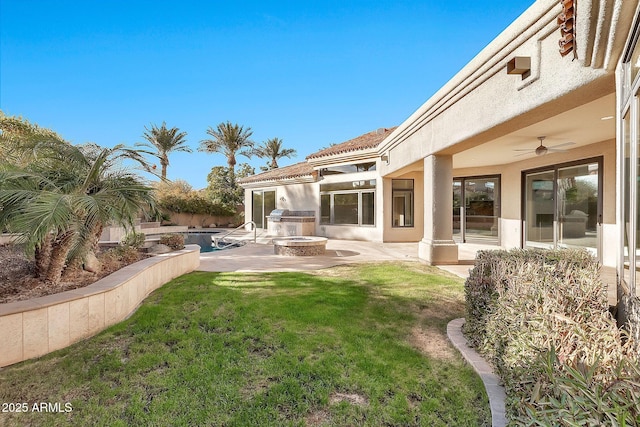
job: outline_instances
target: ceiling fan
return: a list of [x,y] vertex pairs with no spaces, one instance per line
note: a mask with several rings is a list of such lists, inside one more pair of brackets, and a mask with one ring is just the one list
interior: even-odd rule
[[546,136],[540,136],[536,138],[541,142],[539,146],[533,149],[514,149],[514,151],[523,151],[523,153],[517,154],[515,155],[518,156],[524,155],[530,153],[534,153],[538,156],[544,155],[550,152],[562,152],[567,151],[563,149],[559,149],[560,147],[564,147],[575,144],[574,142],[568,142],[548,147],[543,145],[543,142]]

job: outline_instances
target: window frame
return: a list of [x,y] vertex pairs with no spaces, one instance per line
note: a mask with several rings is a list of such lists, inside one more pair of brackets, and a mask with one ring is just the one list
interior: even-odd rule
[[[320,225],[327,226],[342,226],[375,227],[377,222],[376,217],[376,192],[377,180],[366,180],[373,181],[373,187],[348,190],[342,190],[320,191]],[[335,196],[348,195],[351,194],[357,194],[357,223],[336,223],[335,210]],[[373,223],[369,224],[363,222],[364,215],[363,194],[372,194],[370,199],[373,204],[372,208],[373,212]],[[329,199],[329,220],[325,220],[326,215],[323,215],[327,206],[323,204],[323,198],[325,201],[328,195]],[[353,182],[332,183],[335,184],[342,184],[347,185]],[[360,182],[363,180],[353,181],[354,182]],[[320,188],[322,189],[322,184]]]
[[[402,178],[400,179],[392,179],[391,188],[392,186],[391,205],[392,209],[391,216],[391,224],[392,228],[398,228],[402,229],[409,228],[415,228],[415,180],[408,178]],[[402,197],[405,198],[405,207],[406,205],[406,195],[408,194],[410,198],[409,204],[410,206],[410,211],[411,225],[404,224],[406,225],[395,225],[395,206],[396,192],[405,193]],[[394,183],[400,181],[411,181],[411,188],[397,188],[399,189],[394,188]]]

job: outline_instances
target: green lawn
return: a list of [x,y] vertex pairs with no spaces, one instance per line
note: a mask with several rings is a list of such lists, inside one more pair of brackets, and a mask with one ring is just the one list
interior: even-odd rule
[[481,381],[446,342],[446,322],[464,315],[463,281],[417,263],[380,263],[338,267],[311,273],[194,273],[179,277],[151,295],[132,317],[91,339],[39,359],[0,370],[0,402],[28,402],[30,410],[34,402],[71,403],[71,413],[0,413],[0,425],[75,425],[134,426],[138,425],[285,426],[381,425],[465,426],[490,425],[488,402]]

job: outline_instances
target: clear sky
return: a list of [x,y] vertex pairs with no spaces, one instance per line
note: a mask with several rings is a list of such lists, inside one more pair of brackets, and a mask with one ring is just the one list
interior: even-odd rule
[[[212,166],[227,165],[224,156],[196,152],[200,140],[208,138],[205,130],[227,120],[252,128],[255,143],[274,137],[282,138],[286,147],[297,149],[298,157],[280,161],[281,166],[304,160],[306,156],[333,143],[339,143],[375,129],[399,125],[532,4],[534,0],[424,0],[406,1],[292,0],[288,1],[146,0],[0,0],[0,108],[6,114],[19,116],[53,130],[72,143],[94,142],[104,146],[142,142],[143,127],[164,122],[187,133],[188,142],[195,152],[170,154],[169,179],[186,179],[195,189],[206,187],[206,177]],[[247,162],[257,169],[265,160],[238,157],[238,163]]]

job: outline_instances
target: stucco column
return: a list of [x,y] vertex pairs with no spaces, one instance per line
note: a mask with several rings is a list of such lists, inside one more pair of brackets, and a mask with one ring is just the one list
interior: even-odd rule
[[430,155],[424,159],[424,235],[422,240],[419,244],[419,258],[430,265],[443,264],[458,264],[458,245],[453,241],[452,228],[453,191],[452,156],[448,155]]

